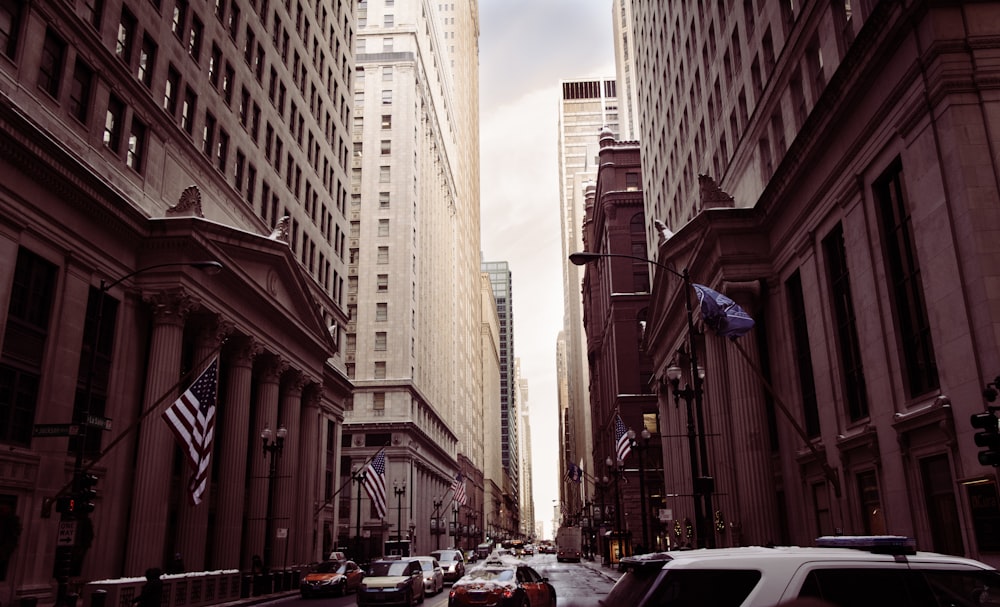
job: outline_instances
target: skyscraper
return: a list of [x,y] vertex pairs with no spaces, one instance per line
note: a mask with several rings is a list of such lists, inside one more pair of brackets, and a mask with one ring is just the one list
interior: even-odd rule
[[[440,4],[400,0],[358,3],[349,213],[347,370],[356,387],[353,409],[344,418],[353,439],[342,469],[348,472],[383,445],[388,445],[387,480],[407,487],[406,499],[390,507],[403,510],[385,522],[394,528],[396,520],[425,528],[433,513],[433,498],[443,495],[456,474],[460,453],[481,470],[482,454],[466,452],[471,439],[461,433],[473,431],[460,423],[465,408],[481,400],[479,222],[477,5],[474,0]],[[481,491],[469,487],[467,508],[482,506]],[[373,538],[382,536],[382,522],[366,520]],[[409,529],[389,530],[389,534],[407,536]]]
[[[585,215],[584,185],[596,178],[600,129],[607,127],[616,133],[618,129],[616,86],[613,79],[596,80],[568,80],[562,82],[559,106],[559,136],[558,147],[561,233],[563,268],[564,316],[562,339],[565,345],[565,378],[560,378],[560,385],[567,389],[560,393],[560,421],[565,424],[561,438],[565,461],[560,462],[562,471],[568,462],[576,462],[592,453],[592,436],[590,418],[586,340],[583,327],[581,290],[582,270],[568,261],[570,253],[583,250],[582,228]],[[568,510],[581,504],[580,485],[563,481],[562,501]]]

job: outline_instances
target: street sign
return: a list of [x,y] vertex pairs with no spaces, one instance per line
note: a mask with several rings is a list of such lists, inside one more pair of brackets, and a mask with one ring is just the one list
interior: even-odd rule
[[79,425],[75,424],[35,424],[33,427],[33,437],[60,437],[77,436],[79,433]]
[[57,546],[75,546],[76,521],[71,520],[69,521],[60,521],[59,523],[57,535]]
[[672,509],[659,509],[659,518],[662,523],[668,521],[673,520]]
[[111,419],[101,416],[92,414],[88,414],[86,422],[89,427],[101,428],[105,430],[111,430]]
[[277,528],[276,531],[276,538],[281,539],[286,539],[288,535],[288,529],[286,528]]

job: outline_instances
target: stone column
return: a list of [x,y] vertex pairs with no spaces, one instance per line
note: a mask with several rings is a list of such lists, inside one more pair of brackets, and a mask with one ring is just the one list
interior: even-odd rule
[[148,298],[154,317],[145,394],[143,400],[143,413],[155,407],[140,423],[131,511],[124,564],[124,575],[129,576],[141,576],[148,567],[162,567],[167,528],[171,473],[175,444],[171,431],[160,415],[180,393],[175,385],[180,375],[181,355],[184,326],[188,313],[193,306],[191,299],[181,291],[158,293]]
[[[745,358],[730,340],[709,335],[706,339],[713,347],[720,348],[727,373],[723,379],[726,391],[720,394],[718,405],[725,405],[728,415],[723,417],[719,408],[715,410],[716,420],[728,418],[732,428],[728,443],[732,449],[732,460],[726,463],[733,471],[733,490],[740,503],[739,512],[723,512],[725,519],[740,527],[742,544],[755,544],[773,541],[778,537],[777,508],[774,477],[771,466],[770,439],[763,388],[755,370],[760,368],[757,345],[757,331],[752,331],[738,338],[740,347],[747,354]],[[759,294],[759,282],[725,283],[722,291],[753,316]]]
[[325,501],[321,485],[325,463],[326,449],[320,438],[323,430],[321,413],[319,407],[322,395],[322,387],[318,384],[311,384],[304,394],[299,443],[298,449],[292,451],[301,467],[299,474],[299,490],[295,503],[295,526],[293,535],[299,539],[291,543],[290,558],[292,563],[305,563],[323,559],[328,556],[319,552],[322,546],[322,531],[318,523],[317,507]]
[[274,485],[274,517],[271,534],[280,528],[286,529],[287,535],[282,540],[272,535],[274,553],[272,557],[274,564],[280,564],[283,569],[288,565],[290,543],[297,544],[307,540],[302,535],[302,530],[295,518],[295,510],[293,504],[302,498],[298,491],[299,476],[306,472],[300,469],[300,464],[309,464],[304,461],[300,462],[298,456],[302,436],[300,418],[302,414],[302,393],[306,380],[299,370],[288,370],[283,378],[279,419],[279,426],[284,426],[287,430],[283,451],[278,461],[277,474]]
[[219,458],[217,485],[216,515],[214,524],[212,569],[237,569],[241,567],[240,552],[245,522],[244,501],[246,494],[246,470],[248,456],[254,456],[259,445],[248,437],[253,358],[259,350],[258,344],[250,337],[244,336],[232,342],[227,358],[228,365],[226,399],[221,408],[216,427],[216,452]]
[[[182,494],[178,508],[178,525],[175,549],[181,556],[187,571],[205,571],[207,538],[208,534],[209,499],[212,494],[211,487],[212,483],[211,464],[208,473],[208,482],[209,490],[203,495],[202,502],[197,505],[192,503],[187,483],[193,471],[186,462],[181,476]],[[232,329],[232,324],[212,317],[201,329],[198,336],[193,361],[202,367],[193,369],[194,375],[192,381],[197,377],[219,352],[222,341]],[[218,453],[218,448],[213,444],[212,457]],[[217,402],[217,416],[219,407]]]
[[[277,428],[277,420],[279,385],[282,363],[277,356],[268,354],[259,356],[258,385],[253,424],[250,428],[251,437],[248,455],[250,459],[251,473],[249,488],[248,510],[246,522],[246,551],[243,567],[249,569],[250,563],[247,555],[263,556],[267,526],[267,503],[269,488],[269,457],[261,449],[260,433],[267,426],[274,432]],[[264,565],[271,566],[272,562]]]

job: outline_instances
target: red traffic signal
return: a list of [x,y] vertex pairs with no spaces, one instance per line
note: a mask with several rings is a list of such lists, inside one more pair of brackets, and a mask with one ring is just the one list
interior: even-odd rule
[[75,509],[75,500],[71,497],[58,497],[56,501],[56,511],[62,514],[72,514]]

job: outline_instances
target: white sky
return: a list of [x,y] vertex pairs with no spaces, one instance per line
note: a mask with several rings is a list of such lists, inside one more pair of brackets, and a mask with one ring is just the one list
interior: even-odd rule
[[508,261],[512,274],[514,330],[514,353],[521,361],[522,376],[528,380],[531,427],[535,518],[544,523],[546,537],[552,537],[553,506],[557,503],[559,482],[556,362],[556,338],[562,326],[563,313],[557,145],[559,80],[593,77],[614,77],[611,0],[479,0],[480,25],[481,165],[481,226],[484,261]]

